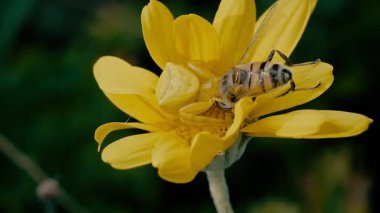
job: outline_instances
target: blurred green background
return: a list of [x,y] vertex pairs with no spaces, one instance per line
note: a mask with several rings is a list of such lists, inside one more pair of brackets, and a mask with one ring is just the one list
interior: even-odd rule
[[[0,0],[0,132],[39,165],[90,212],[214,212],[205,174],[199,174],[193,182],[183,185],[168,183],[158,177],[155,169],[149,166],[123,171],[115,170],[101,161],[93,135],[97,126],[110,121],[125,121],[128,117],[111,104],[100,91],[92,74],[92,65],[102,55],[114,55],[159,74],[159,68],[155,65],[145,47],[141,31],[140,12],[149,1],[69,0]],[[331,89],[319,98],[298,108],[332,109],[355,112],[367,115],[375,120],[368,131],[359,136],[345,139],[312,140],[256,139],[251,141],[243,158],[227,171],[232,203],[238,212],[379,212],[379,184],[376,169],[379,155],[375,147],[379,134],[378,115],[379,109],[374,102],[378,96],[379,67],[378,63],[380,30],[379,1],[375,0],[358,1],[350,0],[320,0],[303,37],[291,58],[295,62],[308,61],[319,58],[334,65],[335,81]],[[44,212],[47,206],[35,196],[36,185],[30,177],[0,152],[0,212]],[[195,1],[186,0],[164,2],[176,16],[193,12],[211,21],[219,3],[211,0]],[[274,1],[257,0],[257,6],[259,14]],[[55,204],[56,212],[67,212],[61,205]]]

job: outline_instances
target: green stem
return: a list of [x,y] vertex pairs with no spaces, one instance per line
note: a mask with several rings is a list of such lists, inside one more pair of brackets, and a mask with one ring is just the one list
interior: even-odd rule
[[[48,175],[29,157],[10,142],[10,141],[0,134],[0,152],[2,152],[20,168],[25,171],[27,175],[29,175],[36,183],[40,185],[44,183],[45,181],[49,179]],[[58,184],[58,193],[55,198],[61,205],[65,207],[68,212],[88,212],[78,203],[62,188],[61,189]],[[47,207],[48,208],[46,212],[53,211],[52,203],[49,203]],[[44,199],[41,196],[40,199]]]
[[214,204],[218,213],[233,213],[233,211],[232,206],[230,202],[228,188],[225,177],[224,170],[219,170],[217,171],[206,171],[207,177],[208,179],[210,192],[213,199]]

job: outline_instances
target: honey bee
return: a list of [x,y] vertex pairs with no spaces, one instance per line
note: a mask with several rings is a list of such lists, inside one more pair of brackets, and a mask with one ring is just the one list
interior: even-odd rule
[[[272,91],[277,88],[290,84],[290,89],[280,96],[284,96],[290,92],[304,90],[310,90],[319,87],[321,83],[319,83],[315,86],[311,88],[297,88],[292,76],[292,67],[320,63],[319,59],[312,61],[299,64],[293,64],[286,55],[279,50],[274,49],[270,53],[266,60],[261,62],[254,62],[246,64],[239,63],[239,64],[231,68],[222,78],[219,85],[219,90],[220,98],[217,102],[218,106],[223,109],[228,110],[234,107],[235,104],[243,97],[251,96],[253,98],[259,95]],[[253,44],[270,13],[274,6],[272,6],[269,10],[261,25],[251,39],[240,61],[242,62],[247,52]],[[276,52],[285,61],[285,65],[271,62]]]

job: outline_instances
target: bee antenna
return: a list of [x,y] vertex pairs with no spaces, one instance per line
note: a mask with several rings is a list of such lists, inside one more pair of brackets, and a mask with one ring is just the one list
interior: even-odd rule
[[256,31],[252,37],[242,56],[240,60],[239,64],[241,64],[245,58],[249,50],[257,39],[259,35],[262,30],[262,29],[265,25],[265,24],[269,18],[270,16],[271,18],[272,11],[276,6],[278,2],[276,1],[267,11],[265,16],[259,27],[258,27]]

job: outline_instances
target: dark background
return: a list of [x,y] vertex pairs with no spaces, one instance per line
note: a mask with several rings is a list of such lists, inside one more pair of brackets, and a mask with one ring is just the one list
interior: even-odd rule
[[[98,87],[92,74],[92,65],[102,55],[114,55],[157,73],[161,72],[150,57],[145,47],[141,31],[140,14],[143,7],[149,1],[67,0],[1,0],[0,5],[0,132],[61,184],[83,207],[92,212],[215,212],[209,194],[205,174],[199,174],[193,182],[183,185],[173,184],[160,179],[152,165],[125,171],[115,170],[101,161],[93,135],[96,126],[113,121],[123,121],[129,118],[108,101]],[[227,171],[232,202],[238,212],[357,212],[352,205],[364,206],[370,212],[379,212],[379,182],[376,170],[379,152],[376,148],[379,136],[378,108],[374,102],[378,100],[379,62],[379,1],[329,0],[320,0],[302,39],[291,57],[295,63],[320,58],[334,66],[335,83],[322,97],[298,108],[330,109],[362,113],[375,120],[367,132],[357,137],[338,139],[312,140],[262,139],[256,138],[251,141],[243,158]],[[35,196],[36,183],[4,155],[0,152],[0,212],[44,212],[47,205]],[[175,16],[195,12],[211,21],[220,1],[205,0],[201,1],[168,1],[164,1]],[[259,14],[274,1],[258,0],[257,5]],[[67,212],[60,204],[55,203],[55,211]]]

